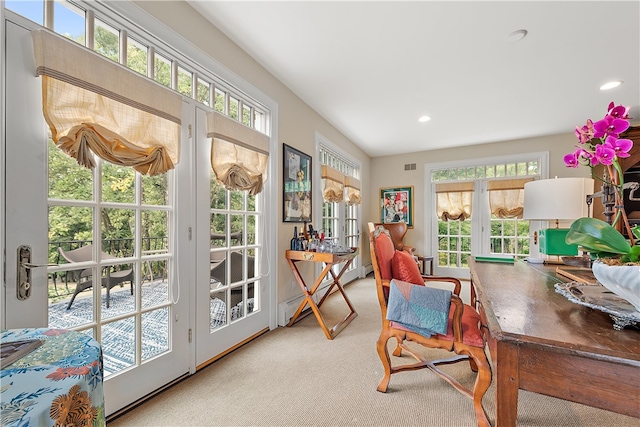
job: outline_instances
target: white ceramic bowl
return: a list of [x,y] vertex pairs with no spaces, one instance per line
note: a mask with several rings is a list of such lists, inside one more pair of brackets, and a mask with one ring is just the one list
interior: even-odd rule
[[640,312],[640,266],[610,266],[599,261],[594,261],[592,268],[593,273],[599,283],[612,292],[626,300],[634,306],[636,310]]

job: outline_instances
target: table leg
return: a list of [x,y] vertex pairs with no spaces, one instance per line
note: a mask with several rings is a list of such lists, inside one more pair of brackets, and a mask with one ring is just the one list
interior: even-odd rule
[[518,369],[518,349],[517,344],[497,341],[496,358],[494,362],[494,380],[496,383],[496,414],[495,427],[511,427],[516,426],[518,401],[519,378]]
[[[331,340],[354,319],[357,315],[341,284],[340,285],[339,278],[353,260],[349,260],[336,277],[335,273],[330,268],[334,265],[327,263],[311,289],[309,290],[294,261],[288,258],[288,262],[305,296],[303,300],[287,325],[291,326],[299,320],[305,317],[309,312],[300,317],[308,304],[324,332],[327,339]],[[350,310],[349,314],[334,326],[330,328],[328,328],[319,309],[335,285],[345,300]],[[334,282],[329,286],[318,304],[312,298],[324,278],[329,272],[332,276]]]

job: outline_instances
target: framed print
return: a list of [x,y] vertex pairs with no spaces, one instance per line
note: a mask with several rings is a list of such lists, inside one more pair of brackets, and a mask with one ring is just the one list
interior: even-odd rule
[[394,223],[405,222],[409,228],[413,228],[413,186],[408,187],[382,188],[380,190],[381,223]]
[[296,149],[283,143],[283,222],[311,222],[312,205],[311,156],[307,155]]

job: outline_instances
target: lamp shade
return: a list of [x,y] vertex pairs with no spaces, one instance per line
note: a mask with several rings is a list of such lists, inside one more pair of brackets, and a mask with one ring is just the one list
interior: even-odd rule
[[593,194],[594,180],[590,178],[556,178],[527,182],[524,186],[524,209],[523,218],[529,220],[574,220],[589,215],[586,200],[587,195]]

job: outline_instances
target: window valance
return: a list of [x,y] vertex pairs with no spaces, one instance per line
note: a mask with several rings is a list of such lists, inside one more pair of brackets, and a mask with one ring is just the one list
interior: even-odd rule
[[32,31],[37,76],[42,76],[43,96],[43,114],[51,130],[53,140],[58,146],[82,165],[91,168],[95,166],[91,152],[112,163],[129,166],[144,174],[155,175],[171,170],[179,162],[182,97],[177,93],[118,64],[74,42],[45,30]]
[[343,201],[344,195],[344,183],[345,177],[341,172],[326,165],[322,165],[321,172],[321,177],[323,180],[323,199],[327,202],[335,202],[337,203]]
[[490,211],[498,218],[504,219],[507,218],[516,218],[520,219],[523,217],[524,201],[524,185],[526,182],[533,181],[533,178],[524,178],[520,179],[515,179],[495,180],[487,182],[487,188],[489,196]]
[[474,186],[474,182],[456,182],[452,183],[444,183],[436,184],[436,215],[444,221],[455,220],[463,221],[471,216],[472,210],[472,198]]
[[260,193],[267,178],[267,173],[269,150],[269,137],[234,120],[217,112],[207,113],[207,125],[208,131],[207,136],[212,138],[211,159],[211,165],[218,181],[229,190],[248,190],[251,195]]
[[360,180],[350,176],[345,176],[345,199],[347,204],[353,205],[357,205],[361,204],[361,187]]

